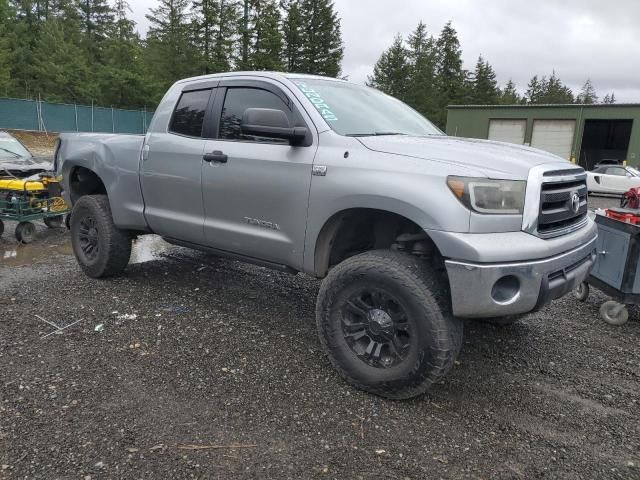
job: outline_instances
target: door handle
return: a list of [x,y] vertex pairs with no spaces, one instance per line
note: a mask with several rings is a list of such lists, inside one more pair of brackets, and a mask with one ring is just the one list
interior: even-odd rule
[[227,163],[228,159],[228,156],[221,151],[216,150],[210,153],[204,154],[203,156],[203,160],[207,162],[222,163]]

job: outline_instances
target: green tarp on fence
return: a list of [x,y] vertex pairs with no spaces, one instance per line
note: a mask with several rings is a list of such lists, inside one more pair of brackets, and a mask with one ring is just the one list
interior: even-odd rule
[[57,104],[27,100],[0,98],[0,129],[7,129],[28,130],[56,132],[78,132],[131,133],[136,134],[145,133],[151,120],[153,112],[138,110],[128,110],[65,104]]

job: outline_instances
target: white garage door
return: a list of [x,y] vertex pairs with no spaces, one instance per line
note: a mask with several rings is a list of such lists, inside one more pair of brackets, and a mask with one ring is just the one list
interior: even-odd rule
[[575,129],[576,120],[535,120],[533,126],[532,140],[531,145],[536,148],[544,150],[569,160],[571,156],[573,142]]
[[526,120],[500,119],[491,119],[489,125],[489,140],[511,143],[522,145],[524,143],[526,127]]

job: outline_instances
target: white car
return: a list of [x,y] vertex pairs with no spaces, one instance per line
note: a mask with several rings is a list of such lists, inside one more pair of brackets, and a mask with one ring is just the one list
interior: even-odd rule
[[640,187],[640,171],[631,167],[619,165],[603,165],[591,171],[587,172],[587,185],[589,193],[623,194],[633,187]]

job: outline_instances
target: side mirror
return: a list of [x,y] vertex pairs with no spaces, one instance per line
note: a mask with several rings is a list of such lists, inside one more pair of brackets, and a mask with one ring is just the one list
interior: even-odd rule
[[261,108],[249,108],[244,111],[241,126],[241,130],[243,134],[269,138],[273,138],[289,140],[291,145],[297,145],[303,142],[308,132],[306,127],[291,127],[287,115],[282,110]]

